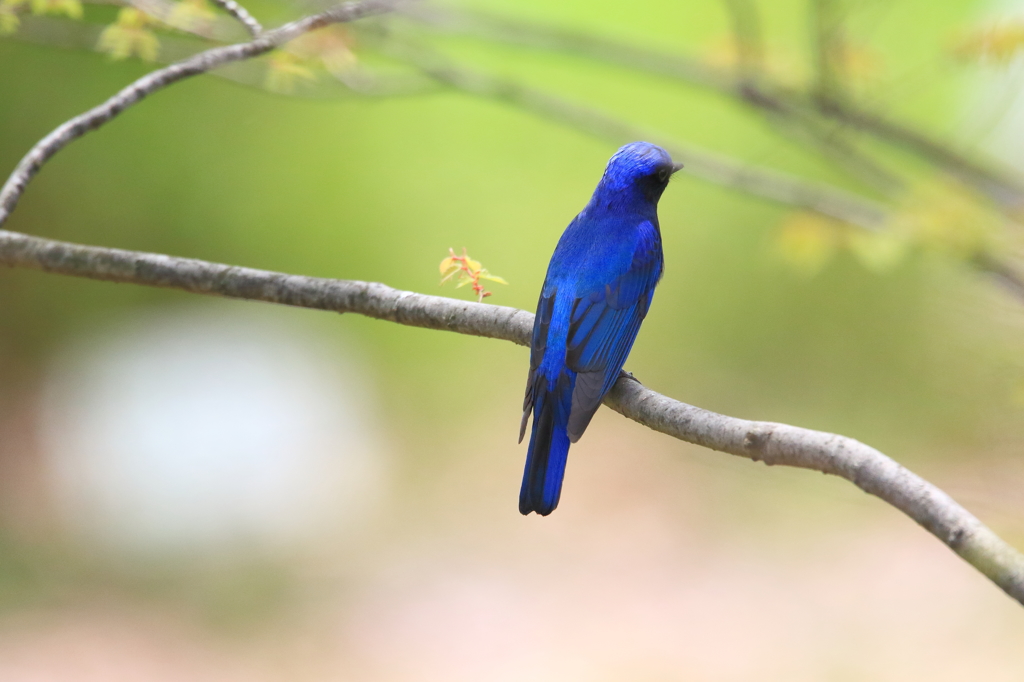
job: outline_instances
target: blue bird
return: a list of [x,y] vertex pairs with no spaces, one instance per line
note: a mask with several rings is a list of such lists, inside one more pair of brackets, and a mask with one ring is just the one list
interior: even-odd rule
[[615,382],[638,333],[664,268],[657,204],[673,173],[681,169],[660,146],[636,141],[619,149],[612,157],[590,201],[563,232],[551,259],[538,303],[531,343],[531,357],[519,442],[523,441],[529,416],[534,416],[519,504],[520,513],[549,515],[558,505],[570,442],[578,442],[604,398]]

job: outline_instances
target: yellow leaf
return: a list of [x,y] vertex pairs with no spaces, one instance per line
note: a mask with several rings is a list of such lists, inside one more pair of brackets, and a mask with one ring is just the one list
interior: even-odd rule
[[440,268],[440,274],[445,275],[454,265],[452,257],[447,257],[441,261]]
[[479,276],[479,278],[507,285],[507,281],[502,278],[498,276],[492,275],[483,270]]
[[470,271],[474,273],[478,273],[482,268],[481,263],[470,258],[466,257],[464,262],[466,266]]

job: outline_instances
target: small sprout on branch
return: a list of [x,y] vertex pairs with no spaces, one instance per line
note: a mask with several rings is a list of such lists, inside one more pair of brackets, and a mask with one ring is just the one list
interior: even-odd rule
[[460,257],[450,248],[448,257],[441,261],[439,270],[442,276],[441,285],[456,276],[458,281],[456,288],[460,288],[467,285],[471,285],[479,303],[485,298],[491,296],[491,292],[485,290],[480,281],[486,280],[508,285],[506,281],[502,278],[491,274],[477,261],[470,258],[465,248],[463,248],[463,253]]
[[137,9],[128,7],[120,10],[116,22],[105,29],[100,36],[97,47],[100,51],[108,53],[115,60],[120,60],[132,56],[137,56],[145,61],[155,61],[159,51],[159,40],[149,27],[157,22]]

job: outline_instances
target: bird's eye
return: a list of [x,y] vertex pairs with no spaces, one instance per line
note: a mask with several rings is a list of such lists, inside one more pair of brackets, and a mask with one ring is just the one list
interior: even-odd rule
[[662,168],[657,172],[657,176],[659,180],[663,182],[667,182],[672,172],[667,168]]

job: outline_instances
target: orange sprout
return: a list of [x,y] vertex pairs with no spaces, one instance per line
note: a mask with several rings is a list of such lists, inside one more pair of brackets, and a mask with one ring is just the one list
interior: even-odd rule
[[479,303],[485,298],[491,296],[492,292],[486,291],[480,281],[485,280],[508,284],[503,278],[491,274],[477,261],[470,258],[465,247],[461,256],[455,254],[454,249],[450,248],[448,257],[442,260],[440,265],[441,281],[442,285],[450,279],[457,276],[458,283],[455,288],[471,285]]

